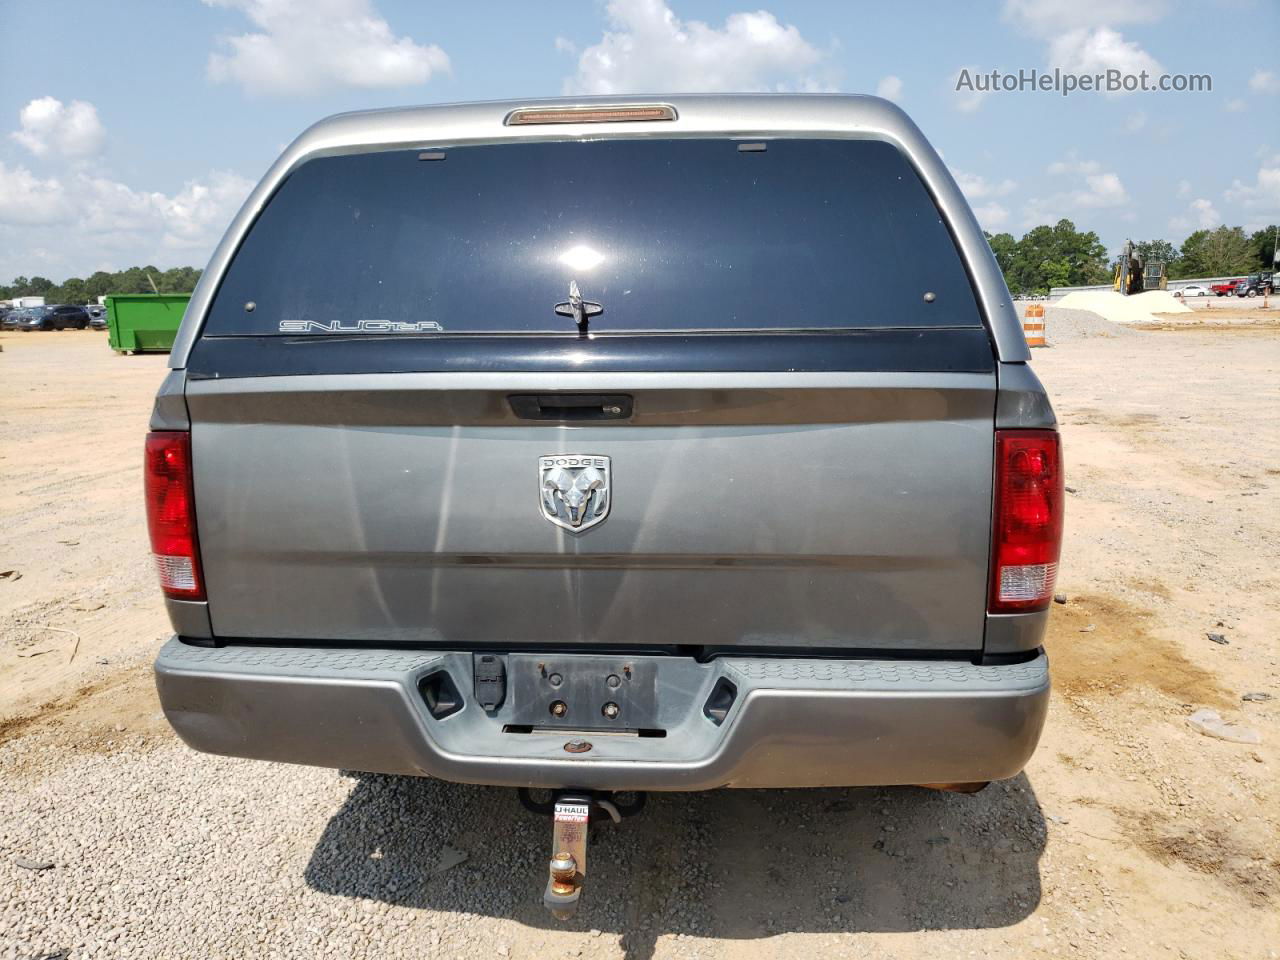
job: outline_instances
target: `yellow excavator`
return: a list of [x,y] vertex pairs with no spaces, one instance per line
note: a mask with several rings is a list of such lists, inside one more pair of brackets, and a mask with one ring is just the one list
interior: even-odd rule
[[1166,262],[1145,258],[1140,250],[1136,248],[1131,240],[1127,239],[1115,270],[1113,288],[1124,295],[1136,294],[1149,290],[1167,290]]

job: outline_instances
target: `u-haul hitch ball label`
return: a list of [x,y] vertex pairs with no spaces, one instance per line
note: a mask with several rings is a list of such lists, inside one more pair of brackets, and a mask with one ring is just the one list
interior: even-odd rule
[[588,804],[568,803],[557,803],[555,807],[554,820],[558,822],[577,823],[586,823],[589,819],[589,808]]

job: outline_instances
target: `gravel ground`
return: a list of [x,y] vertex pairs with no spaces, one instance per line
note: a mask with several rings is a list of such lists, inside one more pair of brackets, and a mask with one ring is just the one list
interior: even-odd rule
[[[653,956],[714,956],[716,942],[827,935],[839,942],[859,931],[1001,927],[1025,918],[1040,894],[1037,864],[1046,842],[1046,822],[1024,777],[972,798],[912,790],[779,791],[656,796],[640,819],[599,828],[589,851],[590,879],[581,916],[563,925],[551,920],[539,906],[550,837],[547,821],[520,809],[512,791],[195,756],[172,742],[153,748],[125,732],[110,753],[32,767],[29,743],[19,740],[0,748],[0,956],[144,957],[419,957],[427,947],[440,956]],[[17,865],[18,856],[51,867],[36,871]]]
[[[551,830],[507,791],[195,755],[175,740],[159,714],[148,669],[165,621],[145,555],[137,452],[161,358],[113,358],[91,334],[0,339],[0,571],[23,575],[0,578],[0,959],[109,958],[514,957],[662,958],[867,957],[1092,957],[1280,957],[1280,577],[1280,329],[1159,332],[1112,329],[1087,316],[1060,318],[1058,347],[1033,354],[1062,422],[1070,491],[1062,578],[1047,641],[1056,684],[1044,737],[1025,774],[970,797],[914,789],[746,791],[654,796],[641,818],[601,829],[590,850],[590,877],[580,916],[562,926],[540,908]],[[1259,732],[1259,746],[1205,738],[1186,723],[1202,707]]]

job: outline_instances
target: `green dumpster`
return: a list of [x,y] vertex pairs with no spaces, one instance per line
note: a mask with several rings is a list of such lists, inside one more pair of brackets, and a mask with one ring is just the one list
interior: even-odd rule
[[170,293],[166,294],[144,294],[110,295],[106,297],[106,306],[110,345],[112,349],[129,354],[140,352],[168,352],[171,348],[191,293]]

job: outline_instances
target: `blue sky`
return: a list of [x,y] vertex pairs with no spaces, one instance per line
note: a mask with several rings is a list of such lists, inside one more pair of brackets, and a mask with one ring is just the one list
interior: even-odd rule
[[[1020,234],[1034,224],[1069,217],[1116,250],[1126,237],[1180,240],[1191,230],[1224,222],[1252,229],[1280,220],[1280,73],[1274,46],[1279,0],[994,0],[972,4],[836,2],[800,0],[558,0],[461,4],[379,0],[0,0],[0,34],[9,40],[0,67],[0,278],[41,274],[55,280],[140,263],[201,266],[247,192],[287,142],[317,118],[343,110],[416,103],[583,93],[733,90],[828,90],[889,95],[908,111],[943,154],[987,228]],[[1054,68],[1089,73],[1107,69],[1212,75],[1213,91],[1203,93],[992,93],[980,96],[954,90],[958,72]]]

